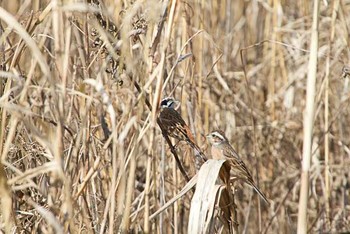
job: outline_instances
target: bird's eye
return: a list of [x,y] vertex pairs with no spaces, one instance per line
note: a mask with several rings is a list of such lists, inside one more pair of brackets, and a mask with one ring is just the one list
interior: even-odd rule
[[163,106],[167,106],[168,102],[168,100],[164,99],[166,100],[162,100],[160,105]]
[[221,137],[215,134],[214,136],[213,134],[213,137],[217,143],[218,142],[222,140],[222,138]]

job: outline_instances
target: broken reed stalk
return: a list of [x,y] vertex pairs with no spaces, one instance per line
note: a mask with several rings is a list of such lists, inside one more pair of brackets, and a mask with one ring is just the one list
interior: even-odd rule
[[211,233],[215,230],[218,218],[220,220],[225,230],[229,230],[229,233],[238,233],[238,224],[236,206],[234,200],[234,196],[229,179],[230,177],[229,167],[225,165],[226,160],[209,160],[203,164],[198,173],[198,177],[196,185],[196,190],[191,201],[190,213],[187,232],[190,233]]
[[307,233],[307,225],[308,221],[307,216],[308,194],[309,186],[309,173],[311,161],[312,140],[314,120],[315,98],[316,77],[317,73],[317,63],[318,41],[318,32],[319,10],[319,0],[314,0],[313,21],[311,31],[311,36],[310,53],[308,71],[307,82],[306,103],[304,115],[304,121],[303,126],[304,130],[303,143],[303,155],[302,159],[301,182],[300,195],[299,199],[298,214],[298,220],[297,233],[302,234]]

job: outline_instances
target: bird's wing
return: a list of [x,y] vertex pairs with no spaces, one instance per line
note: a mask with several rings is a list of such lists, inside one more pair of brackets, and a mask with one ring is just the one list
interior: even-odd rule
[[180,114],[175,110],[171,108],[166,108],[161,111],[159,115],[159,119],[162,125],[162,127],[166,132],[171,133],[172,133],[174,137],[179,139],[180,140],[187,140],[191,142],[192,143],[194,143],[194,138],[189,128],[186,123],[182,118]]
[[230,144],[229,147],[225,150],[224,151],[225,156],[228,158],[231,166],[231,171],[234,178],[240,179],[244,181],[248,184],[253,187],[256,192],[260,195],[267,204],[269,204],[269,202],[264,193],[259,190],[254,181],[253,178],[245,164],[238,154],[233,148]]
[[230,162],[232,169],[231,169],[236,175],[237,173],[237,177],[242,177],[252,183],[254,183],[253,177],[251,175],[248,169],[243,161],[238,154],[231,145],[228,145],[227,149],[224,149],[224,154],[230,161]]

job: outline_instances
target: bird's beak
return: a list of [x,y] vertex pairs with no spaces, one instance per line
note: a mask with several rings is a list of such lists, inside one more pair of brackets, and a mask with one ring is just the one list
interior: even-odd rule
[[211,134],[209,134],[207,135],[206,136],[207,139],[211,139]]
[[174,108],[177,112],[178,110],[179,109],[181,104],[180,101],[175,100],[174,103]]

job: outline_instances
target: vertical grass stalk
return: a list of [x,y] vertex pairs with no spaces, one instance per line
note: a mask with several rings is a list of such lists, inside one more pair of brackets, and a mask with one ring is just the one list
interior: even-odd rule
[[312,140],[313,126],[314,122],[315,96],[316,77],[317,69],[318,36],[318,27],[319,5],[319,0],[314,0],[313,22],[312,25],[311,33],[310,55],[309,60],[307,82],[306,105],[304,115],[304,121],[303,126],[304,130],[303,143],[303,156],[302,160],[301,181],[301,185],[299,201],[298,212],[298,219],[297,234],[303,234],[307,232],[307,209],[308,201],[309,179],[309,173],[311,158]]

